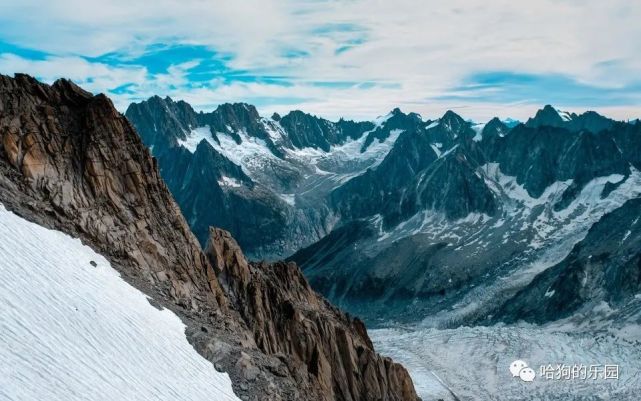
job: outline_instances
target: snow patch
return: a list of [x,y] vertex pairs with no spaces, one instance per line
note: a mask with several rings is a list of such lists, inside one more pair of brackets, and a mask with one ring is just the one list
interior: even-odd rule
[[569,112],[556,109],[557,112],[562,119],[562,120],[567,122],[572,120],[571,114]]
[[440,120],[435,120],[426,127],[426,130],[428,130],[436,127],[440,125]]
[[486,123],[473,123],[472,125],[471,123],[471,128],[475,131],[475,135],[472,139],[476,142],[480,142],[482,139],[482,132],[484,128],[486,125]]
[[295,194],[279,194],[280,198],[285,201],[285,202],[291,206],[295,206]]
[[218,181],[218,185],[222,186],[235,188],[243,186],[242,185],[238,180],[226,176],[222,176]]
[[379,116],[371,122],[377,127],[375,128],[381,127],[394,115],[392,112],[391,112],[386,115],[382,116]]
[[178,144],[184,147],[192,153],[195,152],[198,145],[201,141],[205,140],[215,147],[218,146],[211,133],[209,126],[194,128],[187,136],[185,140],[178,140]]
[[78,240],[57,231],[49,230],[20,218],[0,205],[0,349],[0,400],[39,400],[58,401],[81,400],[105,401],[118,400],[203,400],[237,401],[227,374],[218,372],[211,363],[199,355],[185,339],[185,326],[177,316],[168,310],[158,310],[150,304],[146,296],[122,280],[106,259]]

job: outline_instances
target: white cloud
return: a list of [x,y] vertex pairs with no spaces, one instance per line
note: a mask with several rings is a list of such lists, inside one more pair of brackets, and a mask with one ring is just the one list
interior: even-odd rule
[[[5,0],[0,7],[0,37],[11,43],[52,53],[57,57],[23,66],[27,72],[44,68],[49,76],[76,74],[83,81],[97,72],[101,78],[91,83],[93,91],[109,89],[120,83],[134,82],[140,96],[154,91],[197,100],[204,105],[222,101],[240,100],[251,101],[259,97],[283,97],[283,107],[298,107],[329,116],[344,114],[362,116],[381,113],[396,105],[423,112],[458,106],[433,100],[457,85],[471,73],[487,71],[511,71],[534,74],[562,74],[589,85],[612,88],[622,88],[639,81],[638,72],[641,68],[641,3],[624,0],[538,0],[452,0],[446,3],[437,0],[351,1],[324,0],[296,1],[256,0],[183,1],[159,0],[153,3],[132,0],[96,1],[62,0],[51,2],[28,0]],[[185,82],[184,72],[188,66],[178,67],[164,75],[150,75],[142,68],[84,64],[78,55],[95,56],[115,51],[137,54],[153,43],[180,43],[201,44],[233,57],[228,66],[255,74],[283,76],[295,84],[291,87],[237,83],[198,90],[170,88]],[[313,81],[371,82],[396,85],[388,88],[350,89],[319,88],[308,84]],[[483,119],[495,105],[469,101],[463,105],[470,117]],[[499,105],[518,116],[535,106],[526,102],[519,104]],[[307,55],[299,58],[283,57],[284,52],[303,50]],[[287,101],[292,98],[310,98],[305,104]],[[355,43],[349,50],[337,53],[338,49]],[[123,103],[130,98],[122,95],[118,102]],[[639,104],[618,108],[628,110]],[[2,65],[13,65],[3,58]]]

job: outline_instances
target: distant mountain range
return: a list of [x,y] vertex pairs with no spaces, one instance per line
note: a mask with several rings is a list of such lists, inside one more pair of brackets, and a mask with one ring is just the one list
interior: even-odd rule
[[[629,267],[635,257],[611,243],[605,246],[591,232],[614,224],[626,241],[634,241],[635,220],[621,211],[632,211],[641,191],[641,122],[618,122],[590,111],[577,115],[546,106],[524,123],[494,119],[484,124],[469,122],[450,110],[435,121],[396,109],[373,122],[329,121],[296,110],[284,116],[261,117],[252,105],[226,103],[210,113],[195,112],[187,103],[155,97],[129,107],[126,114],[159,162],[161,173],[198,238],[205,242],[210,224],[230,230],[250,257],[268,259],[286,256],[300,264],[312,285],[338,305],[371,321],[395,319],[414,321],[429,317],[430,324],[442,326],[525,319],[540,322],[558,319],[580,310],[588,311],[604,300],[615,301],[637,311],[634,291],[641,288],[638,271]],[[609,279],[595,281],[588,289],[568,280],[556,282],[561,271],[576,278],[590,269],[587,257],[595,250],[620,255],[616,260],[603,259]],[[537,298],[537,311],[527,307]]]

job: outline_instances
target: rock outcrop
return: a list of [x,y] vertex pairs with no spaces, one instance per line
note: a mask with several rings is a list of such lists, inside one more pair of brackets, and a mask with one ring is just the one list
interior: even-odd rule
[[406,370],[401,366],[376,354],[362,322],[349,317],[332,306],[312,289],[298,267],[293,262],[261,263],[248,263],[238,245],[227,231],[212,228],[206,250],[207,255],[230,299],[254,334],[258,347],[269,355],[286,355],[290,372],[299,372],[295,380],[315,382],[321,387],[324,399],[359,400],[408,400],[417,398]]
[[197,310],[200,303],[224,305],[225,300],[216,280],[208,270],[208,265],[158,172],[155,161],[141,143],[128,121],[117,112],[108,98],[103,95],[94,96],[67,80],[59,80],[52,86],[46,86],[25,75],[17,75],[15,79],[0,75],[0,116],[2,172],[0,191],[2,202],[14,209],[25,206],[34,208],[33,214],[45,214],[56,228],[84,237],[106,254],[127,262],[127,274],[141,278],[157,287],[166,287],[174,301]]
[[[28,76],[19,74],[14,77],[0,76],[0,202],[8,209],[43,226],[56,229],[79,238],[107,258],[128,282],[148,295],[151,303],[158,308],[169,308],[184,320],[188,339],[201,354],[231,376],[235,392],[245,400],[416,400],[412,382],[403,368],[373,353],[362,326],[346,318],[305,287],[294,286],[289,280],[305,281],[293,265],[285,276],[266,276],[264,280],[254,278],[256,267],[245,263],[241,253],[232,258],[213,259],[213,266],[205,256],[159,174],[156,160],[149,153],[130,124],[104,95],[93,96],[65,79],[48,86]],[[310,321],[319,328],[335,330],[334,335],[319,336],[313,327],[291,322],[292,310],[286,300],[313,300],[320,305]],[[223,247],[209,255],[233,255]],[[213,243],[234,243],[228,238]],[[350,372],[341,372],[338,367],[350,368]]]

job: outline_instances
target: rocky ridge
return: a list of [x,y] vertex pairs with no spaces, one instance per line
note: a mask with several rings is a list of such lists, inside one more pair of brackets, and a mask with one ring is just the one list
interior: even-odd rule
[[[412,384],[403,367],[375,354],[364,325],[360,320],[350,318],[331,305],[313,290],[296,265],[291,262],[263,263],[248,263],[238,245],[227,231],[211,228],[206,252],[233,304],[243,317],[252,331],[259,347],[268,354],[289,355],[287,362],[293,372],[307,372],[315,377],[329,399],[360,400],[396,399],[403,400],[416,398]],[[353,377],[353,372],[359,372],[357,376]]]
[[[29,76],[18,74],[13,78],[0,75],[0,201],[7,209],[41,225],[78,237],[108,259],[127,281],[148,295],[152,304],[160,308],[169,308],[184,319],[188,339],[201,354],[232,377],[235,393],[248,400],[417,400],[408,373],[400,366],[374,353],[363,326],[330,306],[310,289],[295,266],[279,264],[268,266],[245,265],[239,250],[232,252],[234,259],[215,257],[229,253],[213,251],[217,244],[234,244],[229,237],[224,242],[214,237],[208,257],[202,252],[159,173],[157,163],[141,142],[133,128],[104,95],[94,96],[66,80],[60,80],[51,86],[42,84]],[[336,332],[331,342],[321,335]],[[294,292],[289,293],[283,283],[291,284]],[[325,331],[314,331],[310,321]],[[309,303],[317,308],[298,309]],[[303,334],[303,344],[294,333]]]

